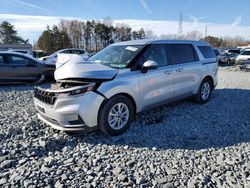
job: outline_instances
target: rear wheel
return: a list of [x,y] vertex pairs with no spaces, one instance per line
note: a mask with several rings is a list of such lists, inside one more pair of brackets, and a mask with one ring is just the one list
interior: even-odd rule
[[195,98],[195,101],[200,104],[203,104],[208,102],[211,95],[212,89],[212,82],[207,78],[205,78],[201,83],[199,89],[199,90]]
[[130,100],[126,97],[125,96],[117,95],[108,100],[101,108],[99,112],[98,121],[98,125],[101,131],[106,134],[113,136],[116,136],[121,134],[127,130],[132,122],[134,117],[134,109],[133,105]]

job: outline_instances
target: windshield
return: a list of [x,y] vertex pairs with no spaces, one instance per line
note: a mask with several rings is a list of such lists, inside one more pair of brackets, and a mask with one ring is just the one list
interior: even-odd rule
[[250,55],[250,51],[243,51],[241,55]]
[[120,69],[125,68],[133,59],[142,49],[145,46],[140,45],[136,45],[130,46],[126,45],[123,45],[119,46],[109,46],[105,48],[88,59],[91,61],[105,65],[113,68]]

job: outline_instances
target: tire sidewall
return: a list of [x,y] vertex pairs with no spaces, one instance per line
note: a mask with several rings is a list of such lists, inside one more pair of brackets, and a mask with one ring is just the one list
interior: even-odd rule
[[[212,88],[212,84],[210,80],[209,79],[205,79],[201,82],[198,95],[198,99],[201,104],[203,104],[208,102],[211,96]],[[205,100],[202,98],[202,93],[201,95],[202,88],[205,83],[208,83],[210,87],[210,90],[208,98]]]
[[[101,131],[108,135],[115,136],[119,135],[126,131],[129,127],[133,120],[134,114],[134,109],[133,105],[129,99],[127,97],[118,95],[119,96],[115,96],[110,99],[103,104],[99,112],[98,119],[98,125]],[[109,126],[108,118],[110,111],[117,103],[124,103],[128,108],[129,112],[129,116],[128,120],[126,124],[123,128],[116,130]]]

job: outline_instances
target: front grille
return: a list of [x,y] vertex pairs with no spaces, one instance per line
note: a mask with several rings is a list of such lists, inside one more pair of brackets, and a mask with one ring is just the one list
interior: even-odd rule
[[54,104],[57,98],[57,96],[54,92],[50,92],[37,88],[35,88],[34,91],[34,97],[43,102],[47,104],[52,105]]

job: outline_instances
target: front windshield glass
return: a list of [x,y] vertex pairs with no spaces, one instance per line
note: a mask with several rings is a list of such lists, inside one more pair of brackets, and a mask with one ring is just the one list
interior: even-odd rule
[[250,55],[250,51],[243,51],[241,55]]
[[119,46],[113,45],[115,46],[109,46],[105,48],[88,59],[91,61],[105,65],[113,68],[120,69],[125,68],[140,51],[142,50],[143,46],[144,45],[123,45]]

